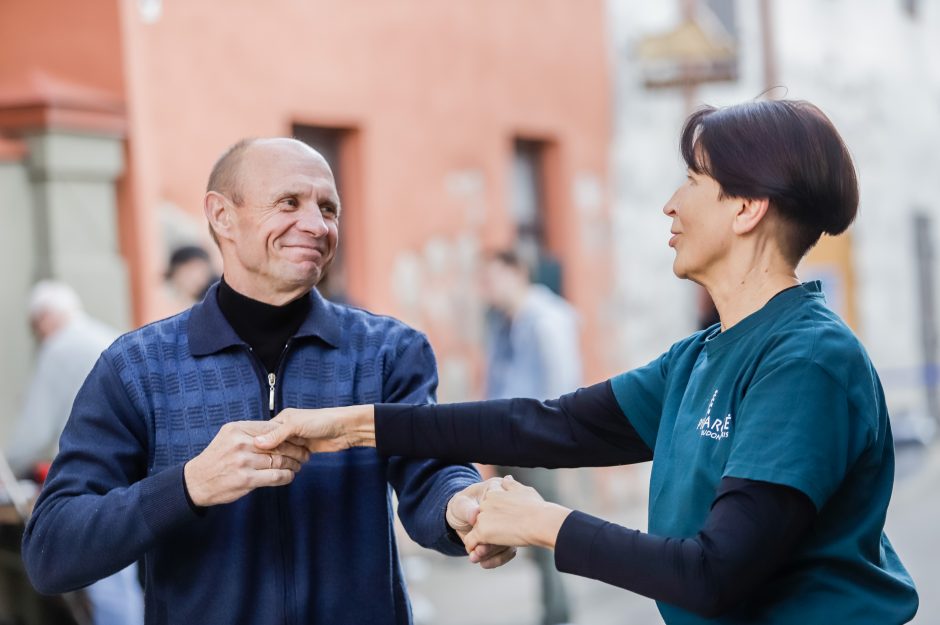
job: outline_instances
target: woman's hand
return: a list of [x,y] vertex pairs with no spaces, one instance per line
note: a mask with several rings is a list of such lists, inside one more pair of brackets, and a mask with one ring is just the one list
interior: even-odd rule
[[375,447],[374,410],[372,405],[355,406],[319,409],[299,409],[289,408],[282,411],[269,422],[277,424],[273,431],[254,437],[254,443],[257,448],[264,450],[272,450],[285,441],[306,448],[310,453],[340,451],[354,447]]
[[[458,535],[462,541],[466,541],[466,536],[472,529],[479,511],[480,503],[488,491],[502,489],[502,478],[493,478],[471,485],[452,497],[447,505],[445,519],[448,524]],[[468,550],[470,561],[479,565],[486,570],[501,566],[514,558],[516,554],[516,548],[498,545],[477,544],[473,550]]]
[[558,532],[571,510],[544,500],[535,489],[517,482],[509,475],[502,480],[502,490],[487,490],[483,496],[473,529],[464,538],[468,553],[473,553],[478,545],[535,546],[554,548]]

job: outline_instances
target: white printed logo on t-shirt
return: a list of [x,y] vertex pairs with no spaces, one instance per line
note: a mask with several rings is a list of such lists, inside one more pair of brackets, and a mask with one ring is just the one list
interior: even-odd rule
[[712,417],[712,410],[719,391],[716,388],[712,396],[707,409],[705,417],[699,420],[697,428],[701,436],[719,440],[729,437],[732,423],[732,416],[729,412],[723,419],[719,416]]

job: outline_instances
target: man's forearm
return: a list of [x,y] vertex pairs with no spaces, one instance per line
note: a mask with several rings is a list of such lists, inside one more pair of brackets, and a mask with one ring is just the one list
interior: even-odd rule
[[125,567],[142,556],[158,538],[180,523],[197,517],[186,500],[181,476],[182,466],[176,466],[127,487],[115,488],[103,495],[94,494],[89,488],[81,495],[68,494],[80,487],[81,478],[62,475],[53,476],[43,492],[24,533],[22,553],[27,572],[32,583],[41,592],[52,594],[70,591],[96,581]]

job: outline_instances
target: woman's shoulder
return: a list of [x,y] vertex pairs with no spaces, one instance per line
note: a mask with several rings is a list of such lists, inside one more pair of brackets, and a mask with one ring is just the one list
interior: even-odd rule
[[763,359],[770,367],[779,362],[805,361],[813,363],[837,379],[846,381],[861,371],[872,371],[872,364],[865,348],[849,326],[833,311],[823,304],[799,308],[790,315],[783,316],[766,336]]

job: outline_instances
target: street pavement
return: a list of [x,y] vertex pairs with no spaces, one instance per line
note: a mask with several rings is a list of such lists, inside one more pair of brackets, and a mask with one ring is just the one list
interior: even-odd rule
[[[540,621],[537,572],[533,563],[522,553],[513,561],[497,570],[484,571],[461,558],[449,558],[421,549],[400,532],[403,561],[414,608],[416,625],[538,625]],[[887,523],[888,536],[918,586],[922,603],[913,625],[940,625],[940,490],[940,442],[931,447],[906,446],[898,451],[898,475]],[[642,467],[608,469],[603,473],[588,470],[560,471],[561,490],[570,505],[630,527],[646,528],[646,505],[645,492],[649,470]],[[573,608],[573,622],[579,625],[663,625],[653,601],[596,581],[564,575]],[[581,496],[577,493],[596,492],[600,490],[620,494],[609,498]]]
[[912,623],[916,625],[940,625],[940,496],[940,440],[929,447],[912,447],[899,450],[899,476],[896,481],[894,494],[888,513],[886,532],[892,544],[914,580],[920,595],[920,608]]

